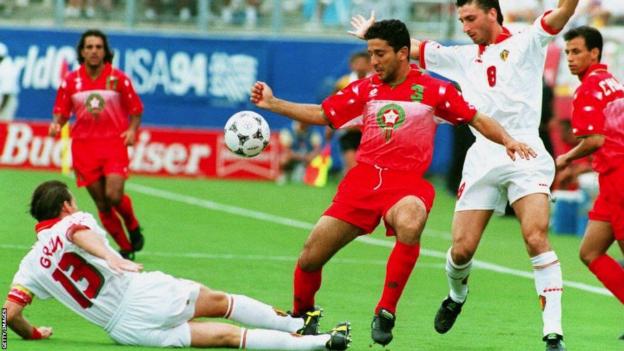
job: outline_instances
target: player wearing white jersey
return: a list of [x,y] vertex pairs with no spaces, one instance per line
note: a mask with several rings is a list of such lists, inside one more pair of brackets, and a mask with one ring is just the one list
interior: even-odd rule
[[[488,141],[476,132],[477,140],[468,152],[464,166],[452,228],[453,243],[448,252],[446,268],[450,291],[437,313],[434,324],[437,332],[446,333],[453,325],[468,294],[467,279],[471,269],[472,259],[486,226],[494,212],[502,212],[509,200],[520,222],[525,244],[533,266],[536,290],[543,310],[543,339],[548,350],[565,350],[562,340],[561,313],[562,278],[559,261],[547,238],[549,218],[549,189],[554,176],[554,163],[538,136],[542,94],[542,79],[547,45],[565,25],[576,9],[579,0],[560,0],[557,8],[543,14],[532,26],[518,33],[512,33],[503,26],[503,18],[498,0],[456,0],[458,15],[464,31],[475,44],[445,47],[437,43],[412,39],[412,57],[419,60],[421,66],[459,83],[466,98],[478,108],[499,121],[512,136],[526,142],[538,153],[538,158],[513,162],[505,157],[504,149]],[[357,15],[352,22],[354,29],[351,34],[361,37],[375,20],[373,14],[369,20]]]
[[[318,318],[296,318],[276,310],[272,307],[248,297],[211,290],[196,282],[176,278],[160,272],[140,272],[143,266],[121,257],[107,242],[105,232],[89,213],[79,212],[74,199],[63,182],[49,181],[41,184],[32,195],[31,214],[40,222],[36,225],[37,241],[21,262],[5,304],[8,326],[24,339],[44,339],[53,335],[50,327],[33,327],[21,313],[35,296],[44,299],[53,297],[79,315],[104,329],[118,344],[160,347],[220,347],[286,350],[345,350],[350,342],[350,326],[348,322],[342,323],[328,333],[313,335],[294,335],[300,333],[318,332]],[[263,329],[248,329],[229,324],[194,321],[201,317],[221,317]]]

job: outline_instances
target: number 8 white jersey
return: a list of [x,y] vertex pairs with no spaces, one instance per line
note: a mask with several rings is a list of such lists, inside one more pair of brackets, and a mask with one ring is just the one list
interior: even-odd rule
[[12,289],[8,296],[9,300],[23,304],[29,303],[33,295],[43,299],[53,297],[81,316],[101,327],[106,328],[120,305],[133,273],[117,273],[111,270],[105,261],[89,254],[72,243],[72,236],[77,230],[88,229],[103,237],[107,246],[112,250],[106,238],[106,234],[91,215],[83,212],[78,212],[63,218],[40,222],[37,226],[37,241],[29,252],[22,260],[18,271],[14,277]]
[[[473,44],[446,47],[434,42],[422,42],[420,46],[420,66],[443,76],[458,83],[461,87],[464,97],[480,111],[496,119],[512,135],[538,135],[541,111],[542,91],[542,80],[547,46],[557,33],[545,23],[543,19],[547,12],[536,20],[533,25],[517,33],[512,34],[505,28],[494,44],[485,46]],[[484,139],[480,134],[473,129],[473,133],[480,139]]]

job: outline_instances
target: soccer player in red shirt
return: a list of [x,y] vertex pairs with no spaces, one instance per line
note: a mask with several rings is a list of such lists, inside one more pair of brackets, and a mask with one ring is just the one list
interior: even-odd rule
[[624,242],[624,86],[609,73],[606,65],[600,63],[602,52],[603,40],[599,31],[591,27],[583,26],[568,31],[564,36],[566,43],[565,51],[571,73],[577,75],[581,82],[574,95],[572,122],[573,132],[580,140],[579,144],[571,150],[557,158],[556,163],[557,169],[563,169],[574,160],[592,154],[592,166],[599,175],[599,194],[589,215],[589,220],[580,249],[580,258],[615,297],[624,305],[624,269],[606,252],[614,241]]
[[[58,90],[53,110],[53,120],[49,127],[49,135],[57,136],[61,128],[69,119],[71,114],[75,114],[76,118],[71,130],[72,138],[72,158],[78,186],[86,186],[97,207],[102,224],[118,244],[122,256],[134,259],[134,252],[142,249],[144,241],[139,224],[135,216],[130,197],[124,193],[124,184],[128,174],[129,161],[127,147],[134,144],[143,109],[143,104],[135,91],[129,78],[121,71],[111,66],[113,54],[109,47],[106,35],[98,30],[89,30],[83,33],[77,48],[78,59],[81,64],[77,70],[70,73],[65,77]],[[131,240],[126,236],[119,215],[123,220]]]
[[356,81],[328,98],[320,105],[300,104],[278,99],[267,84],[258,81],[252,88],[250,100],[257,106],[299,121],[338,128],[361,118],[363,134],[360,147],[357,152],[357,165],[348,172],[340,184],[332,203],[316,224],[306,242],[294,271],[294,315],[309,314],[311,322],[320,315],[314,308],[314,295],[320,288],[322,267],[336,252],[360,235],[372,232],[382,218],[387,229],[387,235],[396,236],[396,243],[388,259],[382,295],[375,309],[372,326],[372,340],[384,346],[391,341],[398,301],[418,258],[420,250],[420,237],[434,200],[434,187],[422,178],[431,161],[436,124],[434,114],[452,124],[469,123],[488,138],[505,146],[509,156],[514,160],[517,152],[523,159],[536,156],[532,149],[510,137],[496,121],[476,111],[451,84],[424,74],[417,68],[409,65],[410,37],[405,24],[397,20],[385,20],[373,24],[368,30],[365,37],[376,74]]

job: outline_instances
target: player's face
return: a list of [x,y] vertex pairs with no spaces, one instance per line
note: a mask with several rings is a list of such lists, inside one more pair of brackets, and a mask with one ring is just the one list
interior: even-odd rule
[[458,8],[458,14],[459,20],[462,24],[463,28],[463,32],[467,34],[475,44],[486,45],[491,43],[496,38],[492,38],[493,29],[498,25],[495,9],[491,9],[487,12],[480,8],[476,2],[472,2],[464,5]]
[[368,42],[368,51],[371,57],[371,64],[375,72],[381,80],[387,83],[392,83],[397,80],[398,76],[402,52],[407,50],[400,50],[399,52],[395,52],[393,48],[389,45],[387,41],[380,39],[370,39]]
[[363,78],[371,71],[371,67],[370,62],[369,60],[363,57],[358,57],[353,60],[351,64],[351,70],[357,74],[358,78],[359,79]]
[[566,42],[566,46],[565,51],[569,68],[572,74],[579,75],[583,73],[592,64],[598,62],[599,49],[595,48],[590,51],[587,47],[583,37],[577,37]]
[[81,51],[81,55],[83,58],[86,65],[93,67],[97,67],[104,64],[105,50],[104,43],[101,37],[95,36],[89,36],[85,38],[84,48]]

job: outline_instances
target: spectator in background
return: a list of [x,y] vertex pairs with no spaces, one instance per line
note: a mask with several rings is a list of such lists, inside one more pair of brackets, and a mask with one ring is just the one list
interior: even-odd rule
[[234,22],[235,14],[239,12],[244,7],[244,24],[246,28],[255,28],[257,24],[258,16],[258,9],[260,5],[261,1],[259,0],[226,0],[222,9],[221,12],[222,21],[226,24],[230,24]]
[[108,18],[113,8],[112,0],[69,0],[65,8],[65,17],[70,18],[77,18],[83,16],[90,18],[94,18],[96,15],[96,7],[102,10],[101,17]]
[[[354,125],[338,131],[339,138],[339,142],[343,158],[344,166],[343,170],[345,174],[356,165],[356,152],[359,146],[362,134],[360,125]],[[351,72],[341,77],[336,83],[335,92],[342,90],[349,84],[357,80],[364,78],[372,72],[372,67],[370,61],[370,55],[365,50],[352,55],[350,59],[350,66]],[[331,131],[329,127],[326,130]]]
[[160,16],[169,11],[175,11],[180,21],[185,22],[190,20],[194,9],[192,7],[194,2],[190,0],[173,1],[169,0],[145,0],[145,11],[144,15],[146,20],[153,21],[160,20]]
[[[80,67],[67,75],[59,87],[53,111],[53,120],[49,127],[49,135],[56,136],[72,114],[76,115],[72,128],[72,159],[78,187],[85,186],[96,205],[101,222],[119,246],[121,255],[125,258],[134,258],[134,253],[142,249],[144,243],[144,239],[129,196],[124,193],[125,182],[128,175],[129,160],[127,146],[134,144],[140,123],[143,110],[143,104],[135,91],[129,78],[121,71],[112,67],[113,54],[109,46],[106,35],[98,30],[89,30],[83,33],[77,47],[77,55]],[[120,218],[122,217],[130,238],[126,237]]]
[[8,49],[6,45],[0,42],[0,121],[8,122],[13,120],[18,106],[18,100],[17,96],[19,92],[18,71],[20,70],[14,69],[12,60],[8,55]]
[[599,27],[610,25],[619,25],[624,24],[624,2],[621,0],[592,0],[592,3],[590,7],[589,13],[592,19],[593,24]]
[[541,12],[540,5],[538,0],[516,0],[512,1],[507,1],[501,2],[501,9],[503,13],[505,19],[509,22],[530,22],[534,20]]
[[281,173],[277,180],[278,184],[283,184],[287,182],[293,182],[298,183],[302,181],[306,168],[311,160],[321,152],[322,140],[322,135],[309,124],[296,121],[292,121],[292,129],[286,128],[280,131],[280,143],[282,147],[282,151],[280,159],[280,167]]

